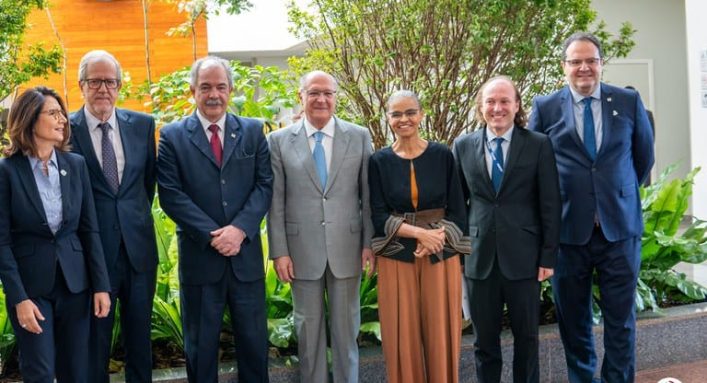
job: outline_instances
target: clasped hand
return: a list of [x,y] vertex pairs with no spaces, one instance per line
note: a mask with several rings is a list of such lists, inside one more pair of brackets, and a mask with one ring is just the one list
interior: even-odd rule
[[429,229],[417,228],[415,235],[415,239],[417,240],[417,247],[414,253],[415,257],[423,257],[438,253],[442,251],[446,240],[445,231],[444,227],[433,229]]
[[242,243],[246,236],[244,231],[232,225],[227,225],[219,229],[209,232],[212,237],[211,246],[223,256],[232,256],[236,255],[240,252]]

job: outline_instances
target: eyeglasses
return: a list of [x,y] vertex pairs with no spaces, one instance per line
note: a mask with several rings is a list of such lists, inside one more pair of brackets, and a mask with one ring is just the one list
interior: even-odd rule
[[121,81],[118,79],[84,79],[83,82],[87,84],[89,89],[99,89],[104,83],[107,89],[116,89],[119,85]]
[[308,98],[313,99],[317,99],[321,96],[323,96],[327,99],[331,99],[336,95],[336,91],[306,91],[306,94]]
[[594,66],[600,63],[601,63],[602,59],[601,58],[593,57],[595,58],[590,58],[582,60],[578,59],[564,60],[566,64],[567,64],[572,67],[579,67],[583,64],[586,64],[588,66]]
[[410,109],[403,112],[390,112],[386,114],[393,120],[398,120],[402,119],[403,115],[409,119],[414,117],[418,114],[419,110],[417,109]]
[[52,117],[56,120],[61,122],[61,119],[66,119],[66,116],[63,110],[59,109],[52,109],[50,110],[42,111],[39,113],[46,114],[47,114]]

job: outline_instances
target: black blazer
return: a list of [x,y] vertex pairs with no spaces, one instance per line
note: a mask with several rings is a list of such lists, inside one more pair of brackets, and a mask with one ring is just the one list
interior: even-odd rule
[[24,300],[48,294],[54,287],[57,262],[61,268],[69,290],[74,294],[90,288],[93,292],[110,292],[110,286],[98,232],[98,228],[88,172],[83,158],[78,155],[56,151],[60,174],[63,220],[59,229],[54,235],[50,230],[36,183],[27,156],[17,154],[0,160],[0,247],[0,275],[6,295],[7,305],[11,307]]
[[130,264],[138,272],[156,270],[158,259],[151,207],[156,187],[156,162],[155,123],[152,117],[144,114],[116,108],[116,116],[125,157],[125,165],[118,193],[112,191],[105,178],[90,137],[83,108],[70,116],[72,131],[71,143],[73,151],[82,155],[85,159],[89,171],[100,229],[100,235],[108,269],[112,270],[119,253],[122,238]]
[[498,195],[495,191],[487,170],[485,156],[485,128],[457,138],[454,144],[453,152],[456,158],[468,211],[469,232],[472,248],[471,254],[465,258],[465,276],[475,279],[485,279],[489,274],[497,257],[501,272],[507,279],[516,280],[537,277],[538,267],[553,268],[556,260],[559,237],[561,205],[556,164],[551,141],[546,136],[517,127],[513,131],[502,183]]
[[[273,180],[268,147],[263,131],[263,124],[259,120],[226,114],[222,166],[217,166],[214,155],[196,113],[180,121],[164,126],[160,131],[160,142],[158,150],[158,186],[160,203],[164,211],[178,224],[179,262],[180,281],[185,284],[199,285],[217,282],[229,268],[240,281],[249,282],[264,278],[264,266],[260,236],[260,224],[271,204]],[[225,257],[212,248],[210,232],[229,224],[234,225],[245,232],[246,237],[237,256]]]

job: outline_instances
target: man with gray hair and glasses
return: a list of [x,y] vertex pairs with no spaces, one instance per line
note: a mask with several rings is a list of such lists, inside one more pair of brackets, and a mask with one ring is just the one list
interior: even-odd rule
[[179,272],[183,330],[189,382],[208,383],[218,381],[217,371],[221,326],[226,304],[229,308],[235,343],[239,382],[268,382],[267,357],[268,351],[263,258],[260,237],[260,224],[270,205],[272,194],[272,176],[269,153],[262,122],[228,113],[228,105],[233,89],[233,75],[228,61],[211,56],[197,60],[192,66],[190,88],[198,109],[191,116],[161,128],[157,162],[159,195],[162,208],[178,224]]
[[89,171],[106,264],[111,283],[111,310],[107,318],[92,318],[91,324],[89,382],[109,382],[108,365],[110,357],[116,301],[120,301],[121,333],[126,362],[125,375],[126,382],[152,382],[152,360],[150,335],[152,306],[158,258],[151,209],[156,183],[155,121],[151,116],[115,107],[121,85],[121,66],[114,56],[104,50],[94,50],[85,54],[79,64],[79,81],[85,104],[81,109],[71,115],[70,120],[73,131],[71,138],[72,151],[84,155]]

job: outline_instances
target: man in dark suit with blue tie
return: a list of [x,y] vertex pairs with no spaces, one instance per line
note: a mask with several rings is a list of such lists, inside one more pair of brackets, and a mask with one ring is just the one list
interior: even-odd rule
[[643,225],[638,187],[648,176],[654,161],[653,142],[651,128],[645,109],[637,92],[600,83],[603,61],[601,45],[596,37],[587,33],[575,33],[565,41],[562,65],[568,85],[555,93],[535,98],[529,124],[530,129],[547,134],[553,142],[560,180],[560,187],[563,204],[560,252],[552,281],[559,325],[565,351],[570,382],[592,382],[597,362],[592,333],[592,282],[595,271],[600,293],[599,305],[603,316],[605,353],[601,370],[601,380],[607,382],[633,382],[635,367],[635,293],[640,263],[640,244]]
[[161,129],[158,160],[158,187],[161,206],[178,225],[179,264],[183,329],[189,382],[208,383],[217,381],[219,337],[225,306],[229,307],[235,340],[239,382],[267,382],[267,331],[265,305],[264,267],[260,236],[260,224],[271,203],[273,181],[268,148],[261,121],[226,113],[233,86],[233,77],[229,63],[225,60],[210,56],[196,61],[191,69],[191,91],[198,107],[195,113],[181,121],[167,125]]
[[121,85],[121,66],[114,56],[103,50],[93,50],[84,55],[79,66],[79,83],[86,104],[69,118],[74,132],[71,137],[72,151],[84,156],[88,167],[100,230],[100,235],[111,283],[111,310],[108,318],[93,318],[91,326],[90,363],[90,381],[108,383],[109,379],[108,368],[115,315],[116,301],[120,301],[120,323],[126,362],[125,375],[126,382],[152,382],[152,359],[150,338],[152,305],[158,259],[151,209],[156,183],[155,121],[151,116],[115,107]]
[[545,136],[525,129],[527,118],[521,103],[521,95],[509,77],[499,76],[489,79],[480,89],[476,98],[476,117],[485,127],[456,139],[453,148],[468,209],[469,232],[472,243],[472,253],[465,257],[465,274],[471,302],[471,317],[476,335],[474,342],[477,379],[480,383],[497,383],[501,382],[502,362],[500,339],[504,306],[508,308],[514,340],[513,382],[539,382],[539,357],[538,332],[540,297],[540,282],[552,276],[557,254],[561,205],[559,195],[558,178],[551,141]]

